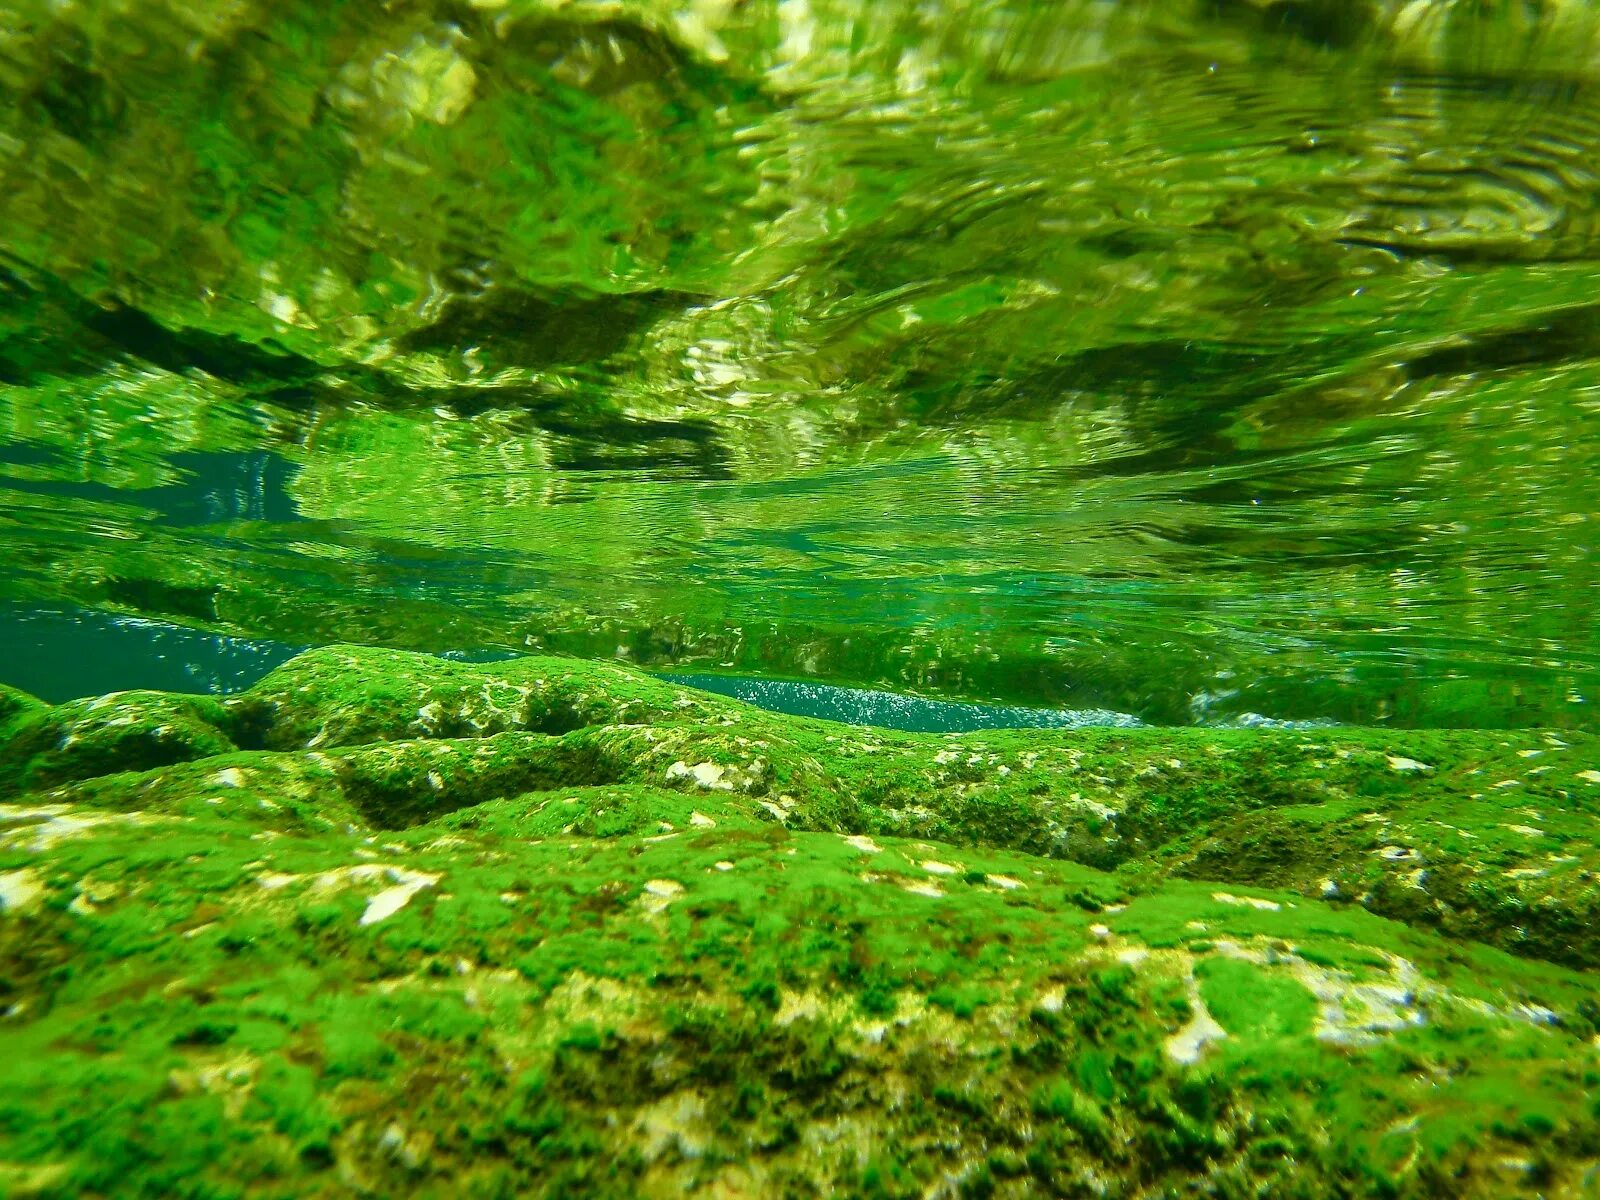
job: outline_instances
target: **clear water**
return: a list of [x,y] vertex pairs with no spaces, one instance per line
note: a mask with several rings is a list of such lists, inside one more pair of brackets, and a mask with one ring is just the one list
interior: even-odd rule
[[1600,517],[1600,185],[1600,18],[1580,5],[1034,2],[976,6],[757,0],[743,4],[276,6],[272,12],[141,2],[121,13],[24,1],[0,51],[0,480],[6,682],[55,695],[140,683],[225,688],[287,647],[341,640],[480,652],[538,649],[616,657],[667,670],[1177,723],[1325,719],[1423,725],[1593,725],[1600,680],[1595,523]]

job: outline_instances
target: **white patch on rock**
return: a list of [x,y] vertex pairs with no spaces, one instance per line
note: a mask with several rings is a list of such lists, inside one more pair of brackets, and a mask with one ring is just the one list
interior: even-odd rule
[[690,821],[691,826],[697,828],[713,828],[716,824],[715,820],[695,810],[691,812]]
[[1388,979],[1368,982],[1359,981],[1348,971],[1328,968],[1273,949],[1256,949],[1228,940],[1218,940],[1213,946],[1214,952],[1271,969],[1286,970],[1317,999],[1320,1008],[1314,1034],[1318,1040],[1336,1044],[1358,1044],[1372,1041],[1379,1035],[1425,1024],[1426,1019],[1418,1000],[1418,988],[1422,981],[1414,965],[1402,957],[1376,950],[1389,963]]
[[1078,808],[1091,813],[1100,820],[1108,822],[1115,821],[1120,814],[1117,810],[1103,803],[1084,797],[1081,793],[1073,792],[1068,798],[1068,803]]
[[1431,771],[1432,767],[1413,759],[1401,756],[1389,755],[1386,760],[1390,769],[1399,772],[1422,772]]
[[823,1016],[826,1011],[825,1004],[819,995],[813,992],[793,992],[785,990],[780,993],[780,1008],[773,1018],[773,1022],[780,1027],[785,1027],[800,1019],[811,1019]]
[[264,872],[256,878],[257,885],[267,891],[279,891],[295,883],[304,882],[314,891],[327,891],[356,884],[382,881],[391,885],[370,898],[359,924],[365,926],[383,920],[404,908],[415,894],[438,883],[443,875],[412,870],[402,866],[369,862],[330,870],[311,876],[277,872]]
[[44,852],[63,840],[78,836],[102,825],[139,825],[152,823],[155,819],[140,813],[75,812],[69,805],[32,806],[0,805],[0,844],[9,849],[19,849],[34,853]]
[[426,1138],[422,1136],[408,1137],[403,1127],[396,1123],[390,1122],[379,1140],[379,1147],[388,1156],[409,1170],[415,1170],[421,1167],[426,1160]]
[[[1310,991],[1320,1006],[1314,1036],[1319,1040],[1340,1045],[1372,1041],[1377,1035],[1423,1025],[1426,1019],[1417,1002],[1418,971],[1407,959],[1380,951],[1389,963],[1390,975],[1387,981],[1358,982],[1348,971],[1327,968],[1296,957],[1289,962],[1295,978]],[[1265,959],[1236,949],[1235,957],[1251,957],[1254,962]]]
[[1526,825],[1514,824],[1503,824],[1502,827],[1512,832],[1528,837],[1540,837],[1544,836],[1544,830]]
[[846,844],[863,853],[872,854],[880,853],[882,849],[871,837],[863,835],[847,835],[842,839]]
[[1369,1040],[1374,1036],[1424,1024],[1426,1019],[1417,1007],[1415,994],[1407,982],[1387,983],[1353,983],[1330,972],[1303,970],[1298,975],[1322,1004],[1316,1038],[1335,1043],[1349,1043]]
[[1229,1038],[1229,1034],[1210,1014],[1196,988],[1192,988],[1189,998],[1192,1014],[1188,1024],[1165,1040],[1164,1049],[1169,1058],[1183,1066],[1196,1062],[1209,1044]]
[[300,307],[293,297],[286,294],[264,290],[258,302],[258,307],[279,321],[285,324],[295,324],[300,316]]
[[1026,884],[1016,879],[1002,874],[988,874],[985,878],[990,885],[1006,890],[1015,890],[1025,888]]
[[709,761],[698,763],[691,766],[680,760],[670,765],[665,775],[669,781],[684,779],[691,779],[700,789],[732,791],[734,785],[725,778],[728,773],[727,768]]
[[230,767],[219,771],[212,777],[211,782],[214,786],[232,788],[240,788],[246,785],[247,777],[241,769],[234,767]]
[[1600,785],[1600,770],[1591,770],[1582,771],[1577,773],[1577,778],[1589,783]]
[[1226,904],[1250,907],[1264,911],[1280,911],[1282,906],[1279,902],[1263,898],[1244,896],[1240,896],[1225,892],[1216,892],[1212,894],[1212,900]]
[[914,894],[934,898],[942,898],[946,895],[937,885],[930,882],[908,882],[901,885],[905,891]]
[[0,873],[0,914],[11,914],[23,912],[35,905],[45,891],[43,882],[36,871],[30,867]]
[[684,885],[676,880],[666,879],[654,879],[646,881],[640,900],[641,905],[648,913],[661,913],[676,899],[682,896],[685,891]]
[[641,1110],[634,1124],[642,1143],[640,1152],[645,1162],[653,1163],[669,1154],[676,1158],[695,1160],[703,1156],[711,1139],[705,1124],[706,1102],[698,1093],[686,1091],[670,1095]]
[[938,876],[952,876],[959,873],[960,867],[934,860],[925,860],[920,863],[921,869],[930,874]]
[[387,870],[388,878],[394,881],[394,885],[385,889],[370,899],[359,922],[361,926],[372,925],[393,915],[406,906],[414,895],[423,889],[435,886],[442,876],[390,866]]

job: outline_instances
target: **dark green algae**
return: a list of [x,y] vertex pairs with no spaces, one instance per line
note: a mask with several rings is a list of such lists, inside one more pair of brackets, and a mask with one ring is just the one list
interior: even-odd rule
[[305,654],[228,700],[134,692],[49,707],[9,692],[0,711],[0,990],[0,1185],[9,1196],[240,1195],[1474,1196],[1590,1194],[1600,1149],[1594,914],[1600,741],[1576,734],[1313,730],[994,731],[944,736],[893,733],[776,715],[610,665],[541,657],[477,667],[392,651],[336,647]]

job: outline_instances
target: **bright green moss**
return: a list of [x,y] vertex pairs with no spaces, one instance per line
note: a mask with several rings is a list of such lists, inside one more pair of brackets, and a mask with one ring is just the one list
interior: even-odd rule
[[9,739],[16,722],[21,718],[48,707],[43,702],[15,688],[0,683],[0,747]]
[[1229,1033],[1251,1040],[1301,1036],[1310,1032],[1316,1014],[1316,1002],[1305,986],[1285,974],[1235,959],[1209,956],[1196,965],[1200,994],[1212,1014]]
[[24,710],[10,723],[0,760],[0,795],[129,770],[141,770],[220,755],[236,748],[226,732],[233,724],[222,704],[212,698],[171,696],[147,692],[126,692],[95,700],[74,701],[51,708],[35,707]]
[[[434,672],[407,654],[308,654],[228,710],[254,749],[84,779],[22,796],[0,814],[0,869],[28,882],[28,906],[0,916],[7,1054],[0,1063],[0,1159],[39,1195],[77,1195],[121,1181],[132,1194],[258,1194],[317,1195],[348,1175],[379,1191],[476,1195],[679,1195],[710,1187],[918,1195],[940,1177],[994,1196],[1081,1189],[1097,1178],[1124,1190],[1215,1186],[1281,1195],[1502,1196],[1547,1185],[1504,1176],[1501,1158],[1537,1156],[1540,1179],[1576,1181],[1595,1150],[1595,1010],[1590,974],[1485,945],[1505,940],[1485,907],[1480,941],[1443,938],[1421,912],[1400,923],[1320,891],[1320,871],[1382,859],[1356,833],[1403,842],[1455,817],[1423,851],[1430,869],[1497,874],[1548,852],[1543,838],[1503,828],[1537,818],[1464,789],[1527,761],[1496,739],[1359,732],[893,735],[774,716],[606,667],[550,659]],[[1197,879],[1210,840],[1245,836],[1246,820],[1331,847],[1329,864],[1260,855]],[[1581,859],[1592,831],[1586,807],[1545,804],[1539,828]],[[1362,778],[1402,752],[1433,755],[1428,776],[1360,797]],[[466,725],[431,734],[412,720],[443,687]],[[541,727],[540,678],[580,722],[563,731]],[[1592,760],[1590,743],[1572,736],[1572,775]],[[285,679],[313,683],[301,712]],[[1195,1035],[1203,1013],[1228,1036]]]

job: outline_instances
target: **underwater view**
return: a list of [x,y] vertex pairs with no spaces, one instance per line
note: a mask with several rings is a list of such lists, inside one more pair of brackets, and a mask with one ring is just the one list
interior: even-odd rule
[[1551,0],[0,0],[0,1196],[21,1198],[770,1197],[1311,1200],[1600,1197],[1600,4]]

